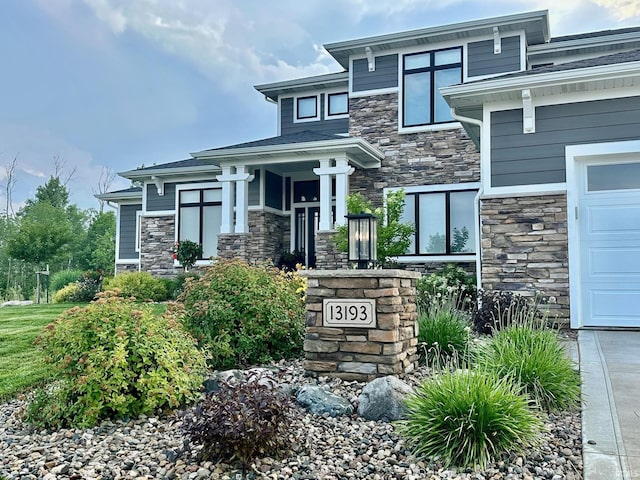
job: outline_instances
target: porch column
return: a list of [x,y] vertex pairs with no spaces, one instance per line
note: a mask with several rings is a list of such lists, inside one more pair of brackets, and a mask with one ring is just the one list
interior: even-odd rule
[[344,158],[336,158],[335,177],[336,175],[336,212],[335,225],[343,225],[346,221],[345,217],[347,214],[347,201],[346,203],[348,192],[348,176],[352,174],[355,169],[349,166],[347,158],[343,157]]
[[222,183],[221,227],[220,233],[225,234],[232,233],[233,209],[234,205],[233,200],[233,190],[231,180],[231,166],[222,166],[222,175],[217,176],[217,180]]
[[[346,201],[346,197],[348,193],[348,187],[347,176],[354,172],[354,168],[349,166],[347,157],[340,157],[335,159],[335,166],[331,165],[332,159],[326,159],[320,160],[320,168],[313,169],[314,173],[320,177],[320,220],[319,231],[331,231],[334,227],[334,222],[338,225],[345,223],[345,215],[347,214]],[[331,179],[333,174],[336,178],[336,217],[332,223],[331,219],[332,215],[331,200]]]
[[235,233],[248,233],[249,229],[248,222],[248,183],[255,177],[247,172],[246,166],[236,166],[236,174],[234,175],[236,182],[236,210]]
[[332,223],[331,219],[332,215],[331,200],[332,196],[331,191],[330,163],[330,159],[320,160],[320,168],[314,170],[315,173],[319,175],[320,179],[320,206],[319,231],[328,231],[332,229]]

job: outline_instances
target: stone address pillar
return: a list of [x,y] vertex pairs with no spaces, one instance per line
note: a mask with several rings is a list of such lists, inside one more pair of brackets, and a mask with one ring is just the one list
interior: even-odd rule
[[376,377],[413,371],[417,364],[418,329],[416,301],[416,284],[420,274],[411,270],[310,270],[303,273],[307,278],[306,307],[307,311],[304,347],[305,356],[304,369],[313,376],[325,375],[350,380],[367,381]]

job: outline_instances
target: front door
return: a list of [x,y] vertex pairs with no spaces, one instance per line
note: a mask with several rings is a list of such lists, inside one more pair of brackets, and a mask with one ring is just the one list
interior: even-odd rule
[[605,327],[640,327],[640,161],[613,161],[605,164],[587,164],[581,166],[580,175],[578,228],[580,245],[580,290],[584,326]]
[[295,250],[304,254],[305,263],[308,268],[315,268],[316,262],[315,239],[319,224],[319,207],[315,206],[313,207],[299,207],[295,208],[295,219],[294,223],[295,227]]

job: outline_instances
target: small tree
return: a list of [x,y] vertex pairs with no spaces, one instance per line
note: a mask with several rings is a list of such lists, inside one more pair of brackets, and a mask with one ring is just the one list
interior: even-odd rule
[[[383,267],[393,263],[398,256],[405,254],[411,243],[411,237],[415,231],[413,223],[403,223],[401,219],[405,201],[405,195],[403,190],[397,190],[387,193],[385,200],[385,206],[374,208],[369,200],[360,193],[349,194],[347,198],[347,209],[349,214],[370,213],[378,217],[377,230],[377,244],[378,260]],[[348,247],[348,230],[346,225],[339,225],[334,239],[338,250],[346,252]]]

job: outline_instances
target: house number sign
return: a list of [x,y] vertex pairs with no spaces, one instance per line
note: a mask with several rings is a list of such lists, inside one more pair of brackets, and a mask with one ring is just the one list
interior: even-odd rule
[[323,326],[328,327],[376,328],[377,324],[376,319],[375,299],[323,299]]

